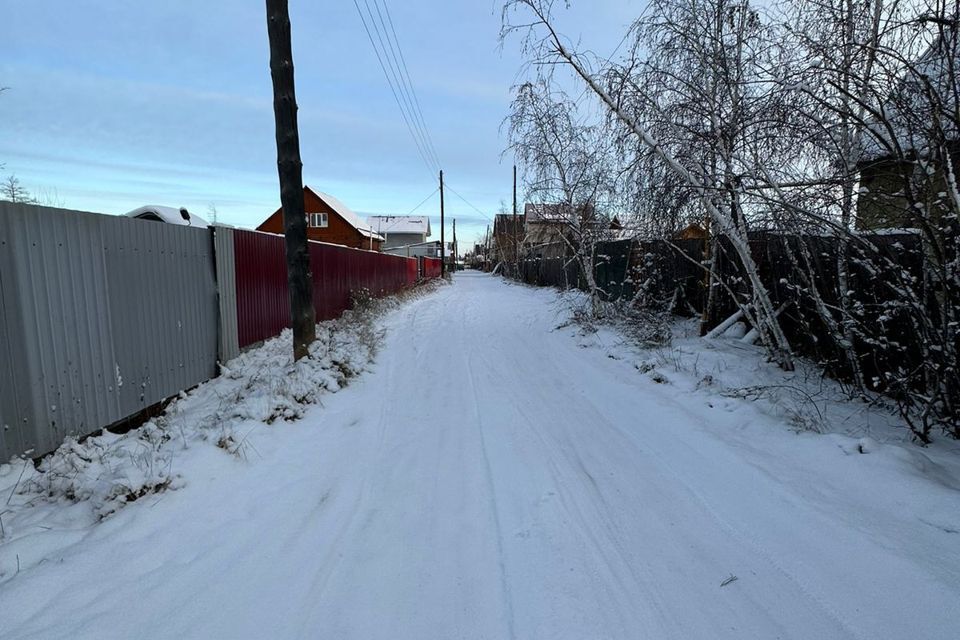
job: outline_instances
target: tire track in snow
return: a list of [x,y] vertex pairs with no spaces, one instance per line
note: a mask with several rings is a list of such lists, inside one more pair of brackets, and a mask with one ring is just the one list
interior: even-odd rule
[[[752,555],[759,557],[798,590],[812,606],[834,622],[838,628],[853,637],[862,640],[869,640],[859,629],[853,628],[827,600],[815,592],[807,582],[788,570],[776,558],[754,535],[747,534],[721,515],[700,492],[695,489],[668,461],[671,456],[661,448],[660,455],[655,457],[645,456],[649,463],[656,465],[675,484],[682,487],[707,515],[731,538],[750,551]],[[632,434],[614,421],[607,419],[603,411],[588,396],[584,396],[584,408],[589,410],[606,429],[621,435],[623,446],[636,448],[636,434]],[[691,424],[697,424],[702,418],[662,390],[658,389],[643,389],[647,393],[656,393],[660,401],[688,417]],[[544,353],[556,370],[566,363],[559,362],[556,352],[548,348]],[[650,447],[659,444],[656,439],[646,439],[645,444]],[[688,442],[683,444],[689,449],[693,449]]]
[[[590,517],[573,489],[595,485],[585,470],[579,472],[570,457],[554,439],[549,437],[537,425],[544,419],[531,416],[524,408],[529,399],[522,396],[520,391],[532,392],[531,386],[523,384],[523,379],[518,377],[514,383],[504,385],[511,398],[513,407],[523,420],[524,425],[542,446],[543,461],[548,467],[561,505],[583,540],[589,542],[591,554],[603,564],[608,578],[613,579],[616,588],[606,590],[609,596],[617,601],[616,613],[621,617],[619,638],[626,633],[634,634],[637,627],[644,627],[651,637],[664,637],[677,638],[672,621],[664,610],[656,588],[635,572],[632,560],[625,554],[621,544],[611,532],[615,528],[610,525],[610,519],[596,509],[591,509],[596,517]],[[628,596],[638,592],[642,593],[644,603],[652,607],[659,624],[652,625],[649,620],[638,618],[636,602]],[[631,575],[628,581],[619,569],[625,565]],[[604,525],[598,528],[592,523],[598,520]],[[494,365],[484,356],[484,363],[488,366]],[[610,548],[615,552],[611,557]],[[511,349],[510,354],[518,353]]]
[[[589,538],[613,577],[625,591],[629,590],[616,568],[625,564],[631,574],[633,584],[650,595],[652,604],[657,602],[656,593],[659,589],[646,586],[651,579],[636,572],[634,558],[623,546],[617,519],[577,450],[570,437],[557,439],[557,427],[567,427],[565,418],[576,415],[580,424],[589,424],[595,439],[604,439],[606,434],[620,436],[621,446],[636,449],[633,439],[623,441],[624,431],[587,397],[583,396],[584,406],[572,406],[563,389],[563,384],[549,378],[544,372],[570,371],[570,362],[559,362],[552,348],[539,348],[535,354],[529,353],[539,342],[533,337],[523,340],[521,335],[518,344],[498,347],[502,354],[510,354],[511,367],[485,359],[486,367],[509,373],[511,378],[504,385],[511,398],[513,407],[524,417],[525,423],[537,436],[546,450],[552,451],[549,462],[558,487],[583,485],[595,498],[584,502],[588,512],[596,518],[586,516],[576,495],[566,490],[558,492],[567,509]],[[794,586],[794,592],[807,600],[811,610],[818,610],[839,629],[847,634],[858,635],[836,614],[761,548],[749,544],[712,509],[701,496],[695,494],[672,467],[665,469],[662,460],[650,459],[649,455],[638,449],[637,462],[648,459],[658,468],[670,472],[660,474],[673,485],[682,487],[694,498],[701,513],[718,524],[747,556],[759,556],[776,572]],[[524,410],[526,406],[553,407],[562,406],[550,416],[532,416]],[[661,633],[673,628],[662,607],[658,607]],[[569,348],[577,359],[586,355],[574,349],[571,341],[568,345],[551,345],[557,349]],[[537,371],[523,368],[531,361],[549,365]],[[595,518],[604,525],[598,529],[588,524]],[[552,459],[559,455],[566,463],[560,466]],[[615,561],[606,554],[608,547],[615,552]],[[551,424],[548,435],[540,425]],[[578,470],[572,474],[563,472],[561,468]],[[585,409],[589,417],[583,416]]]
[[703,513],[707,514],[729,537],[735,540],[755,557],[759,557],[786,580],[794,585],[798,592],[805,597],[809,604],[834,622],[838,628],[853,637],[862,640],[869,639],[851,626],[827,602],[812,591],[806,583],[784,567],[767,548],[763,546],[755,536],[746,535],[738,528],[734,526],[725,518],[697,491],[662,456],[661,458],[651,461],[662,470],[665,476],[669,476],[676,485],[684,488],[692,499],[698,504]]
[[[379,385],[378,394],[382,398],[375,430],[376,448],[367,458],[363,487],[348,519],[330,544],[330,551],[303,604],[314,609],[300,629],[304,636],[328,627],[333,605],[350,606],[351,589],[372,589],[389,599],[381,603],[385,610],[409,597],[410,591],[397,590],[412,587],[419,593],[424,586],[421,580],[446,582],[458,572],[466,578],[477,572],[477,550],[464,556],[456,553],[458,546],[451,538],[436,539],[435,535],[466,524],[475,526],[475,518],[455,513],[451,507],[458,502],[470,504],[469,493],[473,489],[470,458],[485,451],[479,432],[468,438],[462,428],[454,429],[444,421],[428,421],[414,430],[393,429],[390,398],[395,402],[408,398],[412,389],[422,389],[427,378],[431,383],[418,400],[431,406],[452,400],[451,409],[479,411],[476,395],[462,384],[470,379],[470,363],[461,351],[440,356],[434,351],[418,348],[418,343],[439,330],[449,329],[450,316],[438,323],[439,307],[411,310],[393,325],[378,370],[387,370],[367,383]],[[496,557],[499,564],[499,582],[481,580],[457,584],[440,599],[456,605],[464,619],[447,621],[456,625],[467,624],[468,634],[458,633],[456,637],[505,637],[501,630],[492,636],[483,630],[490,626],[491,612],[503,611],[502,628],[513,639],[513,609],[503,561],[499,514],[487,460],[481,479],[490,503],[487,508],[496,538]],[[379,560],[371,565],[370,554],[377,538],[371,527],[380,531],[396,523],[397,512],[416,506],[428,507],[419,514],[425,525],[402,558],[394,555],[396,577],[405,577],[392,585],[357,582],[353,575],[368,576]],[[351,637],[367,637],[373,627],[362,633],[363,623],[333,615],[342,627],[339,634]],[[487,599],[482,591],[486,585],[497,585],[500,607],[483,610]],[[417,623],[403,612],[398,628]],[[410,531],[401,528],[394,534],[403,540]],[[454,333],[464,334],[462,323],[452,327]],[[452,399],[443,393],[443,388],[454,389]],[[461,381],[460,390],[448,384],[452,380]],[[428,610],[439,604],[426,602],[423,606]],[[473,602],[465,600],[471,592],[477,597]],[[383,511],[376,525],[372,524],[382,507]],[[451,482],[460,469],[460,482]]]
[[504,605],[510,640],[516,638],[512,596],[504,556],[504,546],[503,529],[501,524],[496,492],[484,430],[483,420],[479,409],[481,405],[477,392],[477,384],[475,374],[471,365],[473,351],[471,357],[467,359],[466,366],[473,402],[473,417],[476,422],[480,442],[487,487],[490,497],[490,507],[496,531],[496,543],[503,603]]
[[[317,565],[319,570],[311,581],[306,593],[302,598],[301,611],[308,612],[300,627],[301,634],[308,638],[316,629],[315,617],[317,605],[322,602],[330,586],[330,579],[340,567],[348,556],[345,541],[354,539],[356,531],[363,528],[364,524],[370,515],[367,507],[370,499],[372,481],[376,472],[381,467],[377,462],[382,456],[386,438],[388,405],[385,401],[381,405],[375,430],[376,437],[373,449],[368,455],[368,461],[356,466],[364,470],[361,488],[341,522],[337,526],[333,536],[323,541],[328,547],[327,553],[323,555],[323,560]],[[378,369],[385,378],[384,385],[388,393],[395,392],[394,368],[391,361],[379,363]],[[412,311],[412,320],[416,321],[419,304]],[[367,516],[361,520],[361,514]],[[316,546],[317,540],[312,543]]]
[[[533,339],[501,350],[500,355],[508,358],[513,366],[496,365],[485,355],[481,357],[487,367],[509,373],[510,378],[503,383],[505,392],[509,395],[508,402],[521,418],[528,431],[540,444],[539,455],[551,474],[556,493],[570,522],[575,524],[582,540],[588,542],[592,553],[603,565],[609,578],[616,583],[616,588],[609,590],[609,597],[618,601],[617,614],[621,616],[621,633],[646,625],[651,633],[662,634],[666,632],[675,637],[669,617],[663,609],[656,589],[650,587],[647,580],[637,575],[619,540],[612,533],[615,528],[592,499],[583,500],[575,489],[596,489],[596,483],[582,465],[575,462],[555,436],[555,427],[563,421],[563,416],[556,416],[556,420],[550,420],[544,415],[533,416],[525,408],[528,404],[545,408],[565,398],[555,386],[549,397],[543,396],[544,382],[540,373],[524,370],[523,361],[516,355],[529,353]],[[638,591],[642,592],[644,601],[652,607],[660,624],[651,627],[648,621],[639,620],[634,613],[636,606],[627,596]],[[627,566],[631,575],[627,580],[619,568]],[[548,422],[551,426],[550,435],[540,425]],[[539,331],[528,321],[529,331]],[[531,395],[539,402],[531,402]],[[624,612],[632,612],[625,619]],[[603,526],[594,526],[598,520]]]

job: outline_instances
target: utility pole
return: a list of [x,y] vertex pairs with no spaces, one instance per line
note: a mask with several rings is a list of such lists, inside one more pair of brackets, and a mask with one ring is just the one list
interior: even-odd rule
[[486,233],[484,239],[484,271],[486,271],[488,266],[490,254],[491,236],[491,231],[489,223],[487,226]]
[[517,171],[515,163],[513,166],[513,205],[512,212],[515,217],[517,214]]
[[456,220],[454,217],[453,222],[453,258],[454,272],[458,271],[457,270],[457,249],[456,226]]
[[515,163],[513,166],[513,206],[512,210],[513,216],[513,232],[515,259],[515,268],[516,270],[515,277],[519,277],[519,271],[520,257],[518,232],[517,203],[517,169]]
[[299,144],[290,23],[287,0],[266,0],[267,23],[270,51],[270,67],[273,87],[277,153],[277,162],[284,227],[288,282],[295,361],[309,355],[309,345],[316,340],[315,313],[313,302],[313,284],[310,263],[302,178],[302,166]]
[[444,193],[443,172],[441,169],[439,174],[440,182],[440,211],[441,233],[441,277],[445,277],[446,269],[445,260],[446,254],[445,250],[444,221]]

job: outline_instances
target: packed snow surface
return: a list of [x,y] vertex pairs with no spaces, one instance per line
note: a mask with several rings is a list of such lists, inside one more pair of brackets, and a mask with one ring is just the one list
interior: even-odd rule
[[[763,364],[759,350],[733,340],[681,339],[657,353],[632,349],[611,330],[588,331],[565,322],[569,314],[554,292],[507,284],[495,276],[457,273],[454,283],[386,315],[381,348],[370,370],[306,409],[298,421],[258,422],[256,411],[244,410],[250,428],[232,430],[245,455],[200,442],[177,450],[166,463],[176,467],[176,485],[140,498],[95,523],[43,517],[34,531],[21,522],[16,543],[44,555],[0,579],[0,634],[4,638],[513,638],[528,639],[957,638],[960,627],[960,454],[944,442],[923,450],[907,442],[882,411],[849,403],[822,403],[811,418],[802,400],[825,385]],[[13,543],[0,544],[0,567],[11,568]],[[259,377],[275,376],[286,369],[264,362]],[[190,420],[189,397],[176,418]]]

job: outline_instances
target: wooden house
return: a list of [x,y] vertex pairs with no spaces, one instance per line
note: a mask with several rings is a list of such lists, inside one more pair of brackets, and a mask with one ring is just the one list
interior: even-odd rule
[[702,240],[707,238],[708,236],[707,230],[700,223],[693,222],[682,229],[676,234],[675,238],[679,240]]
[[857,201],[857,228],[864,230],[917,228],[929,223],[938,228],[953,206],[950,195],[960,178],[960,133],[958,127],[960,108],[960,84],[955,67],[960,55],[960,43],[955,25],[945,31],[913,65],[881,110],[887,120],[873,123],[864,143],[858,163],[860,186]]
[[610,222],[598,215],[594,206],[590,202],[573,206],[567,203],[526,203],[524,207],[524,247],[529,249],[529,257],[553,258],[567,255],[572,245],[578,243],[578,234],[601,235],[603,229],[610,229]]
[[496,214],[493,227],[493,234],[492,259],[496,262],[516,262],[518,255],[518,247],[522,246],[524,239],[524,215],[517,216],[510,214]]
[[[361,249],[380,251],[385,238],[371,229],[359,216],[334,197],[304,186],[304,204],[308,226],[307,231],[309,239]],[[282,208],[279,208],[256,228],[260,231],[280,234],[284,232]]]

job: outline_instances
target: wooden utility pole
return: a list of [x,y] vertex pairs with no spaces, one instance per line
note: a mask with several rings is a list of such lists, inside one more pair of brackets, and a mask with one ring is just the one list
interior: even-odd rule
[[307,237],[307,230],[302,179],[302,164],[300,156],[290,24],[287,0],[266,0],[267,22],[270,51],[270,66],[273,86],[277,152],[277,162],[284,227],[289,294],[295,361],[309,354],[309,345],[316,340],[315,314],[313,302],[313,286]]
[[513,216],[513,234],[515,258],[516,276],[519,274],[519,266],[520,258],[518,230],[517,207],[517,169],[515,163],[513,166],[513,206],[512,210]]
[[484,240],[484,271],[486,271],[488,266],[490,254],[491,236],[491,229],[488,223]]
[[514,163],[513,168],[513,205],[512,212],[515,217],[517,214],[517,173],[516,166]]
[[456,220],[454,217],[453,222],[453,268],[454,272],[458,271],[457,270],[457,249],[456,226]]
[[444,221],[444,193],[443,172],[441,169],[439,173],[440,183],[439,187],[440,193],[440,206],[441,240],[441,277],[445,277],[446,269],[445,260],[446,254],[445,250]]

